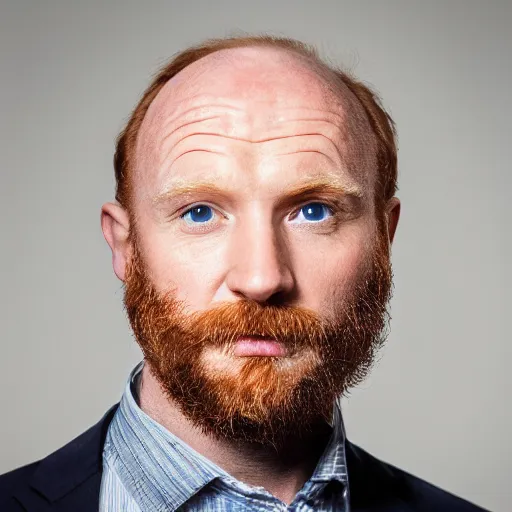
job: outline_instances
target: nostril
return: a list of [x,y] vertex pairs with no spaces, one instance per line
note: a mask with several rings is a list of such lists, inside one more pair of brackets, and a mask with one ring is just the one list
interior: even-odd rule
[[273,294],[265,301],[267,305],[272,306],[278,306],[289,305],[291,301],[290,294],[284,291],[279,291]]

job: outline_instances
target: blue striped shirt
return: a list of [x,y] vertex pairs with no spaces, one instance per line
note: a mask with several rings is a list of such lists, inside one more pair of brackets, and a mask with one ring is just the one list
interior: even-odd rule
[[330,440],[311,477],[304,485],[290,505],[286,505],[261,487],[254,487],[237,480],[215,464],[194,450],[143,412],[134,397],[135,388],[134,384],[142,369],[143,362],[132,371],[118,409],[109,427],[103,453],[103,473],[100,497],[100,512],[202,511],[206,512],[257,511],[291,511],[295,512],[326,511],[349,512],[348,480],[345,457],[345,435],[339,404],[336,403],[333,420],[334,427]]

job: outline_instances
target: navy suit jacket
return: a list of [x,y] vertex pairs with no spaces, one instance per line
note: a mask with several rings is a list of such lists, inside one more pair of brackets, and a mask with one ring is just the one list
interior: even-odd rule
[[[98,512],[100,487],[102,476],[102,453],[108,427],[117,408],[117,404],[94,426],[62,448],[42,460],[20,468],[0,476],[0,512]],[[405,472],[378,460],[360,448],[347,441],[346,454],[350,486],[351,512],[445,512],[476,512],[484,510],[437,488]]]

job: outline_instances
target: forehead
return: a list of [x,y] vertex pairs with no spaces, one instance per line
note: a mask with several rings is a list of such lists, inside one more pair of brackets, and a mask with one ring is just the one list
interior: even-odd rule
[[298,154],[309,144],[312,151],[337,161],[340,168],[348,169],[368,186],[375,155],[373,136],[364,111],[350,92],[339,83],[327,79],[325,72],[304,58],[285,51],[266,48],[240,48],[216,52],[191,64],[166,83],[150,106],[139,131],[136,152],[136,178],[140,184],[149,184],[164,178],[166,173],[172,174],[172,164],[180,156],[210,137],[207,145],[222,146],[228,150],[243,142],[284,152],[287,148]]
[[316,96],[317,101],[322,97],[327,105],[336,99],[327,93],[331,85],[320,76],[320,68],[315,69],[314,65],[304,57],[280,49],[252,47],[221,50],[213,53],[192,63],[170,80],[161,90],[150,108],[160,108],[168,102],[172,96],[183,98],[207,92],[243,98],[253,101],[273,100],[277,104],[309,92],[311,97]]

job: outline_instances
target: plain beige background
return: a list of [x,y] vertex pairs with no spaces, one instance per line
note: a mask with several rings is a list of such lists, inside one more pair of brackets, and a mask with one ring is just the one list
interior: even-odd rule
[[344,409],[349,437],[377,456],[490,509],[503,512],[511,510],[512,492],[510,337],[508,332],[511,276],[511,107],[512,3],[494,1],[273,1],[243,2],[235,0],[138,2],[2,0],[0,9],[1,243],[0,473],[46,455],[89,427],[119,398],[129,371],[140,357],[121,308],[122,288],[114,276],[99,222],[100,205],[113,197],[112,157],[115,137],[151,76],[171,54],[205,38],[243,31],[293,36],[315,44],[334,61],[343,63],[378,89],[397,124],[400,138],[400,192],[403,208],[393,252],[396,284],[390,340],[371,378],[347,400]]

